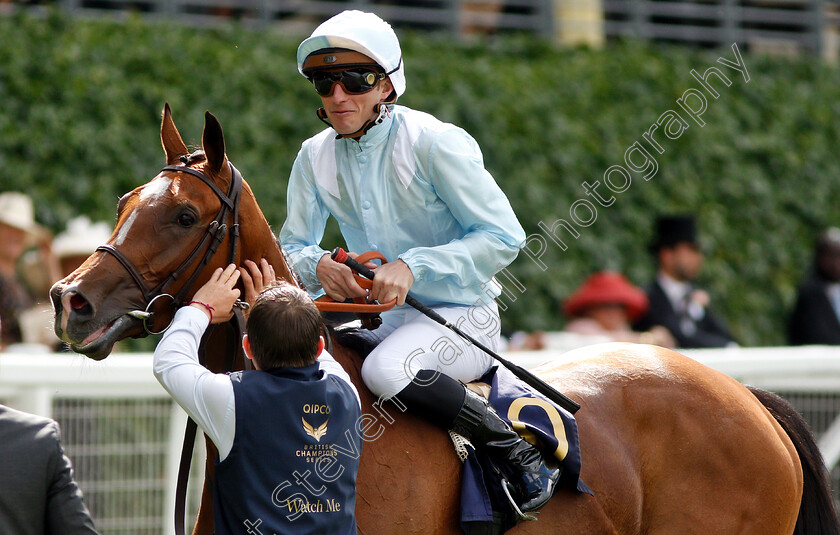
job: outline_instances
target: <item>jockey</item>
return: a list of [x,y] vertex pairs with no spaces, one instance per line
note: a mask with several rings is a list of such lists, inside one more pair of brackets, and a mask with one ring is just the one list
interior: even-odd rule
[[329,215],[335,217],[352,257],[370,249],[379,251],[391,261],[377,268],[369,297],[382,303],[397,299],[397,307],[382,314],[382,325],[371,333],[379,342],[361,366],[365,385],[382,400],[395,398],[416,415],[462,435],[500,464],[516,491],[514,496],[523,511],[536,510],[550,498],[559,477],[559,470],[547,468],[538,450],[520,437],[481,397],[461,384],[478,379],[491,368],[494,359],[404,303],[408,292],[488,347],[497,351],[500,339],[498,310],[494,300],[501,292],[493,276],[513,261],[526,237],[504,193],[483,166],[483,157],[475,140],[461,128],[440,121],[430,115],[394,104],[406,89],[405,68],[398,39],[389,24],[371,13],[345,11],[324,22],[297,48],[298,71],[313,83],[323,105],[316,114],[330,127],[304,142],[294,164],[288,184],[286,220],[279,237],[284,252],[309,291],[315,296],[325,293],[337,301],[366,295],[346,265],[332,261],[328,250],[319,247]]

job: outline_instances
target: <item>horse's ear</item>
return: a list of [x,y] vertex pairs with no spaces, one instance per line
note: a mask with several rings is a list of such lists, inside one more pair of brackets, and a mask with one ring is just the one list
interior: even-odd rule
[[176,127],[172,118],[170,106],[167,101],[165,105],[161,127],[161,140],[166,156],[167,165],[177,165],[180,161],[180,156],[187,155],[189,152],[181,136]]
[[225,161],[225,147],[224,138],[221,125],[214,115],[207,111],[205,114],[205,125],[203,135],[203,149],[205,153],[210,171],[216,174],[220,172]]

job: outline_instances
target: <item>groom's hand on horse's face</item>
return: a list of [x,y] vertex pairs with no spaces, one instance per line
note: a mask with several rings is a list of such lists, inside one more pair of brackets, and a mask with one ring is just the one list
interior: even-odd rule
[[221,323],[230,320],[233,315],[233,305],[240,295],[240,290],[235,287],[240,275],[235,264],[230,264],[224,269],[220,268],[216,269],[207,282],[193,295],[193,301],[204,303],[213,308],[212,323]]
[[274,268],[264,258],[260,260],[259,266],[254,262],[250,260],[245,260],[242,267],[238,270],[242,279],[245,296],[245,300],[250,306],[254,305],[256,298],[265,288],[269,284],[275,280],[276,276]]
[[343,301],[349,297],[361,297],[367,295],[366,290],[358,285],[353,276],[352,270],[348,267],[331,259],[329,254],[325,254],[320,260],[316,268],[316,275],[328,296],[337,301]]

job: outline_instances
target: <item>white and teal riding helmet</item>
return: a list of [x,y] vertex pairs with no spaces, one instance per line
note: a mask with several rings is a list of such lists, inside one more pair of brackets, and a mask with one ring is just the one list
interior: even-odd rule
[[303,69],[306,58],[312,54],[325,49],[345,49],[355,51],[365,55],[374,60],[389,76],[395,92],[394,100],[403,94],[406,88],[406,81],[399,40],[390,25],[375,14],[354,10],[347,10],[336,15],[319,25],[310,36],[301,43],[297,52],[297,66],[300,73],[305,76]]

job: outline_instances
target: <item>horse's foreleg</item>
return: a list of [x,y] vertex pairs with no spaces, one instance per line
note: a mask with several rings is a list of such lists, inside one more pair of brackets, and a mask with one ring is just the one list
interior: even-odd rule
[[213,506],[213,495],[212,493],[215,462],[217,455],[217,450],[212,441],[205,437],[207,456],[205,466],[205,476],[200,506],[193,531],[193,535],[212,535],[214,531]]

